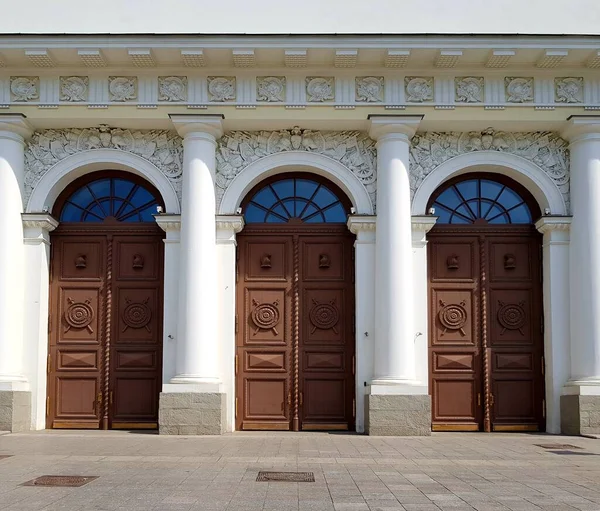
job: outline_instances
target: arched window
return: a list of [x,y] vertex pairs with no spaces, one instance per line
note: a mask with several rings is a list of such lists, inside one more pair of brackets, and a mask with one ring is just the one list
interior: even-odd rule
[[102,222],[109,218],[121,222],[154,222],[153,214],[157,213],[157,207],[160,203],[155,194],[148,188],[134,181],[119,177],[103,177],[83,185],[78,188],[65,199],[60,215],[60,222]]
[[531,210],[522,194],[514,189],[518,186],[512,186],[490,178],[468,178],[451,183],[433,196],[430,206],[435,208],[435,214],[438,218],[437,224],[486,224],[532,224],[533,218]]
[[246,223],[285,223],[293,219],[299,220],[306,223],[342,223],[347,221],[347,209],[337,191],[333,186],[326,185],[310,178],[298,177],[279,179],[263,186],[251,196],[250,200],[245,204],[244,217]]

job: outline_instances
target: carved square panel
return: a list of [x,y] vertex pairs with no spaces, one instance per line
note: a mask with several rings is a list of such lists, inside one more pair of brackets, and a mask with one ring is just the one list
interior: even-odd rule
[[130,287],[118,287],[113,299],[117,304],[117,317],[113,317],[113,323],[116,323],[117,329],[113,331],[113,340],[115,344],[131,342],[140,342],[156,344],[160,343],[160,324],[162,313],[158,306],[157,290],[153,288]]
[[64,376],[65,375],[56,378],[56,387],[57,397],[55,402],[57,407],[56,414],[56,418],[67,417],[88,418],[92,418],[96,417],[96,397],[100,389],[98,379],[94,377]]
[[533,370],[533,358],[532,353],[525,352],[523,353],[517,353],[495,352],[493,355],[493,367],[495,372],[528,372]]
[[99,370],[98,361],[98,349],[92,349],[83,350],[79,349],[75,350],[67,349],[59,349],[56,354],[57,358],[57,362],[56,369],[59,371],[71,372],[94,371]]
[[136,371],[142,371],[146,370],[153,371],[157,368],[158,353],[154,350],[123,348],[116,348],[113,355],[114,365],[115,370],[118,371],[122,370],[125,371],[131,370]]
[[540,254],[532,254],[532,244],[528,241],[507,243],[502,241],[492,241],[489,242],[490,256],[490,282],[511,280],[528,281],[537,276],[532,276],[532,257],[540,257]]
[[137,377],[117,376],[114,381],[113,402],[113,407],[114,419],[119,420],[127,420],[131,421],[152,419],[157,416],[158,394],[157,381],[155,377]]
[[477,341],[476,336],[476,319],[475,304],[473,300],[472,291],[468,289],[462,290],[449,290],[436,289],[431,292],[430,315],[432,327],[431,333],[432,345],[475,345]]
[[347,341],[353,342],[345,337],[350,335],[345,327],[347,318],[346,314],[343,291],[339,289],[320,289],[304,289],[301,298],[302,302],[301,319],[302,323],[301,330],[301,343],[310,344],[343,344]]
[[477,391],[475,381],[471,379],[459,380],[440,380],[433,378],[433,400],[434,420],[446,421],[476,421],[476,405]]
[[280,351],[276,352],[272,351],[261,351],[249,349],[244,351],[244,372],[253,372],[268,373],[272,372],[276,373],[287,372],[288,362],[288,354],[284,351]]
[[244,343],[248,345],[257,344],[265,344],[282,345],[290,342],[288,328],[289,320],[287,308],[286,289],[257,289],[245,288],[244,311],[245,318],[239,318],[240,328],[244,328]]
[[304,378],[302,387],[304,420],[308,422],[312,420],[330,421],[335,422],[345,421],[347,416],[346,411],[346,382],[344,378],[327,379],[321,378],[317,379],[309,378]]
[[[527,289],[495,289],[490,290],[488,306],[490,311],[490,345],[533,345],[534,332],[535,328],[541,329],[540,319],[534,320],[532,313],[531,291]],[[533,321],[539,323],[534,326]]]
[[328,243],[309,241],[301,241],[302,277],[303,281],[344,281],[344,272],[347,263],[344,259],[344,242]]
[[55,249],[55,254],[60,254],[60,268],[58,277],[61,280],[100,280],[103,275],[105,270],[103,257],[104,241],[81,241],[77,242],[65,241],[59,241]]
[[474,360],[475,356],[474,353],[470,353],[466,352],[462,353],[445,353],[433,352],[433,372],[454,373],[462,373],[460,372],[472,373],[474,369]]
[[345,355],[343,351],[304,350],[302,355],[303,359],[303,371],[308,372],[336,372],[345,371]]
[[496,419],[519,423],[536,420],[535,405],[535,386],[533,381],[528,379],[520,380],[497,380],[493,380],[492,387],[495,401],[493,411]]
[[430,243],[430,256],[429,260],[431,281],[474,281],[477,277],[479,270],[476,266],[475,252],[477,248],[475,239],[450,243],[440,242]]
[[279,379],[273,379],[245,378],[244,385],[244,418],[252,420],[286,419],[286,404],[290,390],[288,388],[287,377]]
[[115,262],[116,276],[118,280],[155,280],[159,278],[159,248],[162,248],[158,241],[145,242],[135,242],[116,240],[115,247],[115,251],[117,255]]
[[67,343],[96,344],[100,342],[101,336],[101,327],[99,309],[99,290],[94,288],[84,289],[86,288],[60,288],[59,323],[57,328],[58,334],[58,344]]
[[258,280],[263,281],[285,281],[290,278],[291,268],[289,268],[290,242],[281,240],[281,242],[275,242],[265,243],[264,241],[248,242],[245,250],[240,252],[246,257],[245,264],[245,280],[248,281]]

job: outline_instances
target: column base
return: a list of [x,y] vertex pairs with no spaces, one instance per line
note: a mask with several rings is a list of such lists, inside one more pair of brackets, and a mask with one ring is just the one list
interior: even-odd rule
[[374,436],[431,436],[431,398],[426,392],[426,386],[385,385],[380,388],[372,385],[365,397],[365,433]]
[[27,391],[4,390],[0,390],[0,431],[21,432],[31,430],[31,392]]
[[159,434],[170,435],[220,435],[224,433],[226,428],[226,394],[219,392],[209,392],[187,391],[184,388],[182,392],[161,392],[159,400]]
[[591,379],[587,381],[568,382],[564,388],[560,400],[561,424],[561,433],[568,435],[600,435],[600,380],[595,379]]

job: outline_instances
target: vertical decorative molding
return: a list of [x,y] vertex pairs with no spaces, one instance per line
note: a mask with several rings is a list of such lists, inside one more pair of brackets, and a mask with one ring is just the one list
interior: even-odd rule
[[299,431],[299,341],[299,260],[299,239],[298,235],[294,235],[293,240],[293,279],[292,286],[293,296],[292,294],[293,323],[292,327],[293,333],[293,344],[292,349],[293,363],[294,392],[293,431]]
[[534,101],[536,105],[545,106],[554,104],[554,82],[553,78],[536,78],[534,81]]
[[480,294],[481,298],[480,315],[481,328],[480,328],[483,357],[484,400],[484,431],[491,432],[490,405],[490,400],[491,396],[490,389],[490,366],[487,327],[488,306],[487,299],[487,268],[485,240],[485,236],[480,236],[479,240],[480,256]]
[[405,104],[404,83],[404,77],[393,77],[385,76],[384,100],[386,104],[391,105],[401,105]]
[[304,78],[301,76],[295,76],[291,77],[287,77],[287,99],[289,104],[294,105],[304,105],[306,102],[306,95]]
[[454,105],[455,101],[454,82],[454,77],[443,76],[435,79],[434,82],[434,100],[437,105]]
[[108,429],[109,425],[110,387],[110,358],[112,325],[112,282],[113,260],[113,235],[107,235],[107,258],[106,263],[107,267],[106,276],[106,280],[103,285],[106,291],[105,316],[105,326],[103,346],[104,350],[103,399],[103,408],[102,429]]
[[502,77],[498,77],[485,78],[484,103],[487,105],[502,105],[505,103],[504,82]]

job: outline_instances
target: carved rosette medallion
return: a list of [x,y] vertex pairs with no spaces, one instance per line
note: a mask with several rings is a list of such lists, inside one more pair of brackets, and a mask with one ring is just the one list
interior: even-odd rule
[[331,101],[335,99],[334,78],[332,77],[306,77],[306,93],[308,102],[320,102]]
[[10,77],[10,88],[12,101],[17,102],[26,102],[39,100],[39,77],[24,77]]
[[152,313],[150,308],[147,304],[149,299],[147,298],[142,302],[133,302],[127,298],[126,301],[127,305],[122,314],[122,319],[125,326],[122,331],[124,332],[129,328],[137,329],[144,328],[149,332],[151,331],[148,325],[151,321]]
[[405,85],[406,101],[409,102],[420,103],[429,101],[433,101],[433,91],[434,81],[433,77],[405,77]]
[[271,303],[260,303],[253,299],[253,304],[255,307],[251,314],[251,319],[256,328],[254,334],[255,335],[261,330],[272,330],[275,335],[279,335],[276,327],[280,320],[279,301],[277,300]]
[[461,335],[465,336],[466,334],[463,328],[466,325],[468,317],[464,301],[460,302],[460,304],[447,304],[440,300],[441,308],[438,313],[438,318],[441,324],[444,328],[443,332],[440,335],[441,338],[448,330],[456,330],[460,331]]
[[361,102],[383,102],[384,84],[384,78],[382,77],[366,76],[368,77],[357,77],[355,80],[356,101]]
[[158,77],[159,97],[159,101],[178,102],[185,102],[187,99],[187,76],[164,76]]
[[467,103],[478,103],[483,101],[484,83],[484,77],[457,77],[455,80],[455,98],[456,102]]
[[337,335],[338,331],[335,327],[339,321],[339,311],[335,304],[335,299],[327,303],[321,303],[313,299],[313,306],[308,314],[312,325],[311,330],[311,334],[315,332],[317,329],[324,330],[332,329]]
[[88,94],[89,78],[86,76],[70,76],[68,77],[60,77],[60,100],[70,102],[85,102],[88,98]]
[[583,77],[565,77],[563,78],[555,78],[554,82],[555,84],[555,101],[563,103],[583,103]]
[[71,328],[80,329],[86,328],[90,333],[94,333],[91,324],[94,318],[94,311],[90,304],[92,300],[88,299],[83,302],[76,302],[70,298],[68,298],[69,305],[64,314],[64,319],[67,324],[65,328],[65,332],[68,332]]
[[502,335],[508,330],[518,330],[523,335],[525,335],[522,329],[526,322],[526,312],[524,308],[524,302],[522,301],[517,304],[505,303],[499,300],[498,304],[500,307],[497,313],[497,317],[498,321],[503,328],[500,335]]
[[257,101],[264,102],[282,102],[285,100],[286,78],[281,76],[269,76],[265,77],[257,77]]
[[234,101],[236,98],[236,77],[216,77],[208,76],[208,84],[209,100],[215,102],[223,102]]
[[519,103],[533,102],[533,78],[505,77],[505,86],[506,102]]
[[137,76],[111,76],[108,78],[109,96],[110,101],[119,102],[127,102],[137,100],[138,82]]

